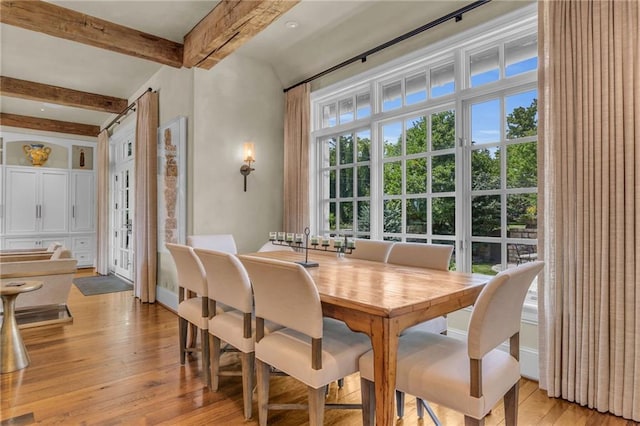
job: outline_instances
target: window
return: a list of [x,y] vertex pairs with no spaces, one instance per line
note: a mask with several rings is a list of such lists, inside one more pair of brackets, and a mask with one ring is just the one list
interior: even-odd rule
[[[526,15],[491,23],[407,58],[407,62],[384,66],[348,83],[327,88],[312,95],[315,113],[312,137],[314,142],[312,181],[316,189],[313,231],[325,236],[343,234],[366,238],[429,243],[452,244],[455,248],[451,269],[494,275],[506,268],[537,258],[537,40],[535,11],[529,10]],[[535,303],[536,292],[533,286],[528,302]]]

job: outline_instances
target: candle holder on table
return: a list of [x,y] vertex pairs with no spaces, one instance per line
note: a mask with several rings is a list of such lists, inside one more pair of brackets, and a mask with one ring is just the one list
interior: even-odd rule
[[309,243],[310,233],[309,227],[305,227],[304,234],[297,234],[281,232],[270,232],[269,239],[273,245],[291,247],[295,249],[304,249],[305,253],[305,260],[296,262],[305,267],[316,267],[320,265],[316,262],[308,261],[308,254],[309,250],[315,251],[332,252],[336,253],[341,257],[345,254],[351,254],[355,248],[355,242],[352,240],[348,240],[345,234],[343,242],[341,238],[334,240],[334,247],[330,248],[329,239],[322,239],[321,245],[317,237],[311,237],[311,248]]

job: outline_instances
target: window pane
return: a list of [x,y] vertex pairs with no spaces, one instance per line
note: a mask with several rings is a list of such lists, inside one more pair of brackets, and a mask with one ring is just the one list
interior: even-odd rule
[[406,155],[426,152],[427,147],[426,140],[426,118],[423,116],[405,120],[406,138]]
[[472,151],[472,190],[479,190],[500,189],[500,148],[491,148],[489,149],[480,149]]
[[382,92],[383,97],[382,104],[382,111],[386,111],[402,107],[401,90],[401,82],[397,81],[383,87]]
[[353,229],[353,202],[339,202],[340,210],[340,230],[349,230]]
[[328,152],[325,151],[328,156],[328,158],[324,161],[328,160],[329,166],[334,166],[337,164],[336,161],[337,157],[336,152],[337,143],[335,138],[330,138],[325,141],[328,149]]
[[335,126],[337,124],[336,117],[336,107],[335,103],[323,106],[322,113],[322,126],[323,128]]
[[330,170],[329,174],[330,178],[329,186],[330,190],[329,198],[335,198],[336,196],[336,170]]
[[405,87],[406,97],[405,104],[408,105],[413,104],[427,100],[426,81],[426,76],[423,72],[414,76],[409,77],[405,79]]
[[364,93],[366,94],[361,94],[356,96],[357,119],[368,117],[371,115],[370,97],[369,93]]
[[[507,245],[508,263],[508,267],[512,267],[520,264],[529,262],[537,260],[537,245],[533,244],[528,244],[512,243]],[[536,290],[535,286],[533,290]]]
[[500,235],[501,212],[500,195],[491,195],[489,196],[478,196],[472,197],[472,236],[490,236],[499,237]]
[[386,233],[401,233],[402,229],[402,211],[401,200],[384,200],[383,223],[384,221],[383,230]]
[[402,188],[402,182],[401,161],[393,162],[384,163],[383,179],[384,193],[386,195],[400,195]]
[[474,87],[482,85],[494,81],[498,81],[500,77],[499,66],[499,51],[498,46],[472,55],[469,57],[470,62],[470,68],[471,86]]
[[500,99],[496,99],[485,102],[471,105],[471,128],[472,144],[480,144],[500,141],[501,135]]
[[340,164],[348,164],[353,163],[353,149],[354,151],[353,142],[353,136],[350,134],[340,135]]
[[537,33],[505,44],[505,75],[508,77],[537,69]]
[[538,118],[537,109],[537,90],[526,92],[506,97],[505,101],[506,115],[506,135],[507,139],[513,139],[536,135]]
[[508,238],[537,238],[537,194],[509,194],[507,197],[507,214]]
[[455,147],[455,110],[450,110],[448,111],[444,111],[437,113],[431,115],[431,130],[432,150],[446,149]]
[[497,243],[474,242],[472,245],[472,272],[488,275],[496,275],[500,269],[501,261],[501,245]]
[[427,234],[427,200],[423,198],[419,198],[417,199],[406,199],[406,218],[407,216],[406,231],[409,234]]
[[455,85],[454,64],[452,63],[431,69],[430,75],[431,97],[437,97],[455,93]]
[[359,166],[357,169],[358,177],[357,175],[358,181],[357,195],[360,197],[366,196],[370,196],[370,166]]
[[417,159],[411,159],[406,161],[406,194],[419,194],[427,192],[427,167],[426,158],[419,158]]
[[336,228],[336,203],[334,202],[330,202],[329,205],[329,229],[333,232]]
[[449,154],[445,155],[433,156],[431,160],[432,162],[432,192],[436,193],[441,192],[451,192],[455,191],[455,154]]
[[356,133],[357,143],[357,161],[360,162],[369,161],[370,159],[371,141],[370,130],[367,130]]
[[455,235],[455,197],[438,197],[432,199],[432,234],[443,235]]
[[370,232],[370,203],[367,201],[359,201],[357,205],[358,207],[357,230],[361,232]]
[[354,107],[352,98],[348,98],[340,101],[339,103],[340,123],[346,123],[354,121]]
[[348,168],[346,169],[341,169],[339,173],[340,177],[340,197],[353,197],[353,168]]
[[384,148],[383,154],[385,158],[398,156],[402,155],[402,126],[401,122],[393,122],[382,126],[382,133]]
[[507,147],[507,188],[529,188],[537,186],[537,142],[524,143],[509,145]]

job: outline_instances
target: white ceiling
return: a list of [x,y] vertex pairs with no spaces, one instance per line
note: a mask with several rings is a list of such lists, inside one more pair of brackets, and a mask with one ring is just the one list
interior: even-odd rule
[[[356,1],[303,0],[237,51],[242,54],[258,58],[271,64],[285,88],[310,76],[468,4],[470,0]],[[148,80],[162,65],[149,61],[57,38],[0,23],[0,75],[105,95],[128,98]],[[52,2],[64,7],[181,43],[185,34],[217,4],[217,0],[197,1],[156,1],[69,0]],[[4,97],[0,98],[0,112],[97,125],[103,124],[114,115],[110,114]],[[287,28],[286,23],[295,20],[299,25],[294,29]]]

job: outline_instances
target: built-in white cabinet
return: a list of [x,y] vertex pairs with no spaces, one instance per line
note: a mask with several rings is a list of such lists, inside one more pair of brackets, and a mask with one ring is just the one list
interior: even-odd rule
[[[95,234],[96,220],[96,187],[94,143],[21,133],[0,132],[0,142],[2,149],[0,153],[0,249],[47,248],[51,243],[58,242],[72,251],[73,257],[77,259],[79,267],[94,266],[96,253],[96,238]],[[46,150],[49,157],[38,165],[32,150]]]
[[55,233],[66,233],[69,229],[69,207],[68,202],[69,176],[67,171],[20,167],[6,167],[5,203],[6,208],[5,235],[18,235],[28,233],[48,234]]
[[71,172],[71,221],[70,228],[72,232],[92,232],[95,228],[95,176],[93,172],[77,171]]

